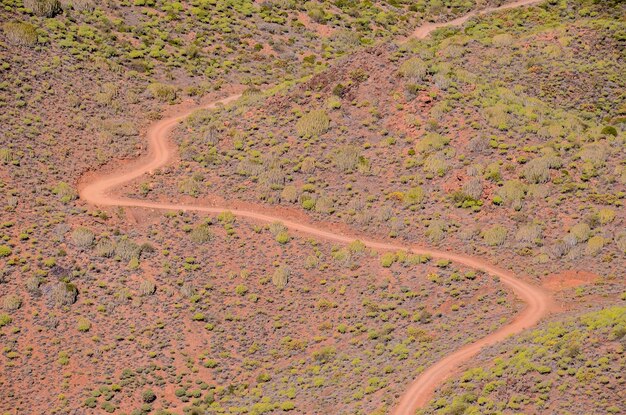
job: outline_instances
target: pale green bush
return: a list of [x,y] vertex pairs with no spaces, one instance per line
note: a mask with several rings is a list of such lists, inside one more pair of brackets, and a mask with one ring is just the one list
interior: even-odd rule
[[94,241],[95,237],[94,233],[90,229],[84,228],[78,228],[73,231],[71,236],[73,242],[77,247],[81,249],[85,249],[91,247]]
[[3,30],[5,35],[10,42],[15,45],[32,46],[36,44],[38,38],[37,34],[36,29],[33,25],[27,23],[17,22],[8,22],[3,25]]
[[285,288],[288,282],[290,274],[290,270],[285,267],[280,267],[275,270],[272,276],[272,282],[275,286],[281,290]]
[[589,255],[595,256],[597,253],[601,251],[605,244],[605,239],[601,236],[597,235],[592,237],[587,241],[587,244],[585,248],[585,253]]
[[302,116],[296,124],[296,131],[301,136],[313,136],[320,135],[327,131],[330,125],[330,119],[324,110],[318,109],[320,110],[314,110]]
[[421,59],[417,57],[414,57],[407,60],[400,65],[399,72],[403,77],[412,82],[418,82],[423,80],[427,73],[428,69],[427,64]]
[[46,17],[53,17],[61,12],[62,10],[60,2],[57,0],[23,0],[24,7],[28,8],[35,14],[39,16]]
[[493,227],[486,229],[481,232],[481,236],[486,243],[491,246],[497,246],[501,245],[505,242],[508,232],[506,228],[500,225],[494,225]]
[[22,301],[20,297],[16,295],[12,294],[8,294],[10,295],[5,296],[2,301],[3,308],[8,311],[13,311],[18,309],[21,307]]

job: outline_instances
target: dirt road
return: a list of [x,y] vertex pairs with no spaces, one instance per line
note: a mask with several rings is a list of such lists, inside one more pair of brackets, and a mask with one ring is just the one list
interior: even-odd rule
[[[524,310],[511,322],[497,331],[452,353],[434,364],[416,378],[403,395],[398,405],[393,411],[393,415],[412,415],[430,399],[436,387],[458,371],[461,365],[466,362],[483,348],[503,340],[508,336],[536,325],[547,313],[551,304],[550,298],[542,289],[519,278],[509,271],[496,266],[481,258],[416,246],[408,246],[371,240],[353,235],[332,232],[311,224],[297,222],[251,210],[233,210],[226,207],[205,206],[176,203],[162,203],[121,197],[115,193],[119,187],[168,164],[176,154],[176,149],[168,143],[168,137],[173,128],[181,121],[193,112],[193,108],[159,121],[149,128],[147,135],[149,150],[147,155],[119,171],[93,178],[79,190],[80,198],[87,203],[99,206],[115,206],[136,207],[152,209],[194,211],[214,214],[229,210],[237,216],[267,223],[279,221],[291,230],[329,241],[348,243],[358,239],[370,248],[386,251],[406,250],[418,254],[429,255],[436,259],[446,259],[499,277],[501,282],[512,290],[520,300],[526,304]],[[429,24],[418,28],[414,33],[414,37],[423,38],[436,29],[446,25],[461,25],[471,17],[499,10],[533,4],[542,0],[526,0],[514,2],[500,7],[472,13],[447,23]],[[240,98],[238,94],[207,104],[204,108],[213,108],[221,103],[226,104]]]
[[456,19],[447,22],[435,23],[428,23],[418,27],[412,34],[411,37],[421,39],[426,38],[430,33],[439,28],[453,26],[459,26],[465,23],[469,20],[474,17],[483,15],[499,11],[531,5],[545,1],[546,0],[517,0],[498,7],[491,7],[471,12]]

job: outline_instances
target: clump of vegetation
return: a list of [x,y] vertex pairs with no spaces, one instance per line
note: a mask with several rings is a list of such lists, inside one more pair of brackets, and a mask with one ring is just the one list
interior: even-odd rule
[[176,87],[169,85],[161,83],[153,83],[148,86],[148,90],[152,96],[162,102],[168,102],[170,103],[175,102],[178,96],[178,91]]
[[38,36],[36,30],[34,26],[28,23],[20,22],[8,22],[3,25],[3,30],[8,40],[15,45],[32,46],[37,43]]
[[330,119],[324,110],[320,109],[311,111],[300,118],[296,124],[296,131],[301,136],[315,136],[320,135],[327,131],[330,125]]
[[482,231],[481,234],[482,237],[487,244],[491,246],[497,246],[501,245],[505,242],[508,232],[504,226],[500,225],[495,225]]
[[35,14],[39,16],[46,17],[50,18],[62,12],[61,3],[57,0],[23,0],[24,7],[28,8]]
[[275,286],[281,290],[285,288],[288,282],[290,274],[289,268],[281,266],[275,270],[272,276],[272,282]]

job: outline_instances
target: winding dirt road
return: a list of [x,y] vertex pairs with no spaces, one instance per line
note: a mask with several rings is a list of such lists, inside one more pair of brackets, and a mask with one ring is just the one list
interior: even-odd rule
[[[279,221],[291,230],[320,238],[325,240],[347,244],[357,239],[361,240],[365,245],[376,250],[389,251],[405,250],[416,254],[429,255],[436,259],[446,259],[498,277],[502,283],[511,289],[519,299],[525,303],[525,308],[510,323],[491,334],[461,348],[432,365],[419,375],[402,396],[398,406],[393,410],[392,415],[412,415],[429,400],[435,389],[459,370],[460,366],[478,353],[483,347],[495,344],[510,336],[535,325],[550,311],[551,299],[542,289],[516,276],[511,272],[492,264],[482,258],[416,246],[409,246],[359,238],[355,235],[332,232],[310,224],[306,224],[251,210],[230,209],[226,207],[183,204],[174,202],[166,203],[121,197],[115,193],[119,187],[168,164],[176,154],[176,149],[168,143],[168,137],[174,127],[198,108],[192,108],[156,122],[148,129],[147,136],[149,144],[148,154],[120,170],[109,174],[92,178],[79,190],[80,198],[86,203],[99,206],[119,206],[166,210],[194,211],[215,214],[228,210],[237,216],[267,223]],[[501,7],[474,12],[445,24],[428,24],[417,29],[414,33],[414,37],[423,38],[436,29],[446,25],[461,25],[471,17],[495,11],[532,4],[542,0],[526,0],[510,3]],[[237,100],[241,94],[236,94],[201,107],[210,109]]]
[[422,39],[426,38],[430,33],[439,28],[452,26],[454,27],[462,25],[472,18],[478,16],[500,11],[531,5],[545,1],[546,0],[517,0],[498,7],[491,7],[480,10],[473,11],[456,19],[447,22],[435,23],[428,23],[421,26],[414,30],[411,37]]

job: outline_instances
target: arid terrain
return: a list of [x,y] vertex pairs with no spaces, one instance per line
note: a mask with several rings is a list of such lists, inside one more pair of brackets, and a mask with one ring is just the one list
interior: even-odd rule
[[617,414],[626,412],[626,274],[626,78],[626,5],[621,0],[497,1],[309,1],[159,0],[109,1],[3,0],[0,16],[0,202],[4,214],[0,224],[0,414],[393,414]]

